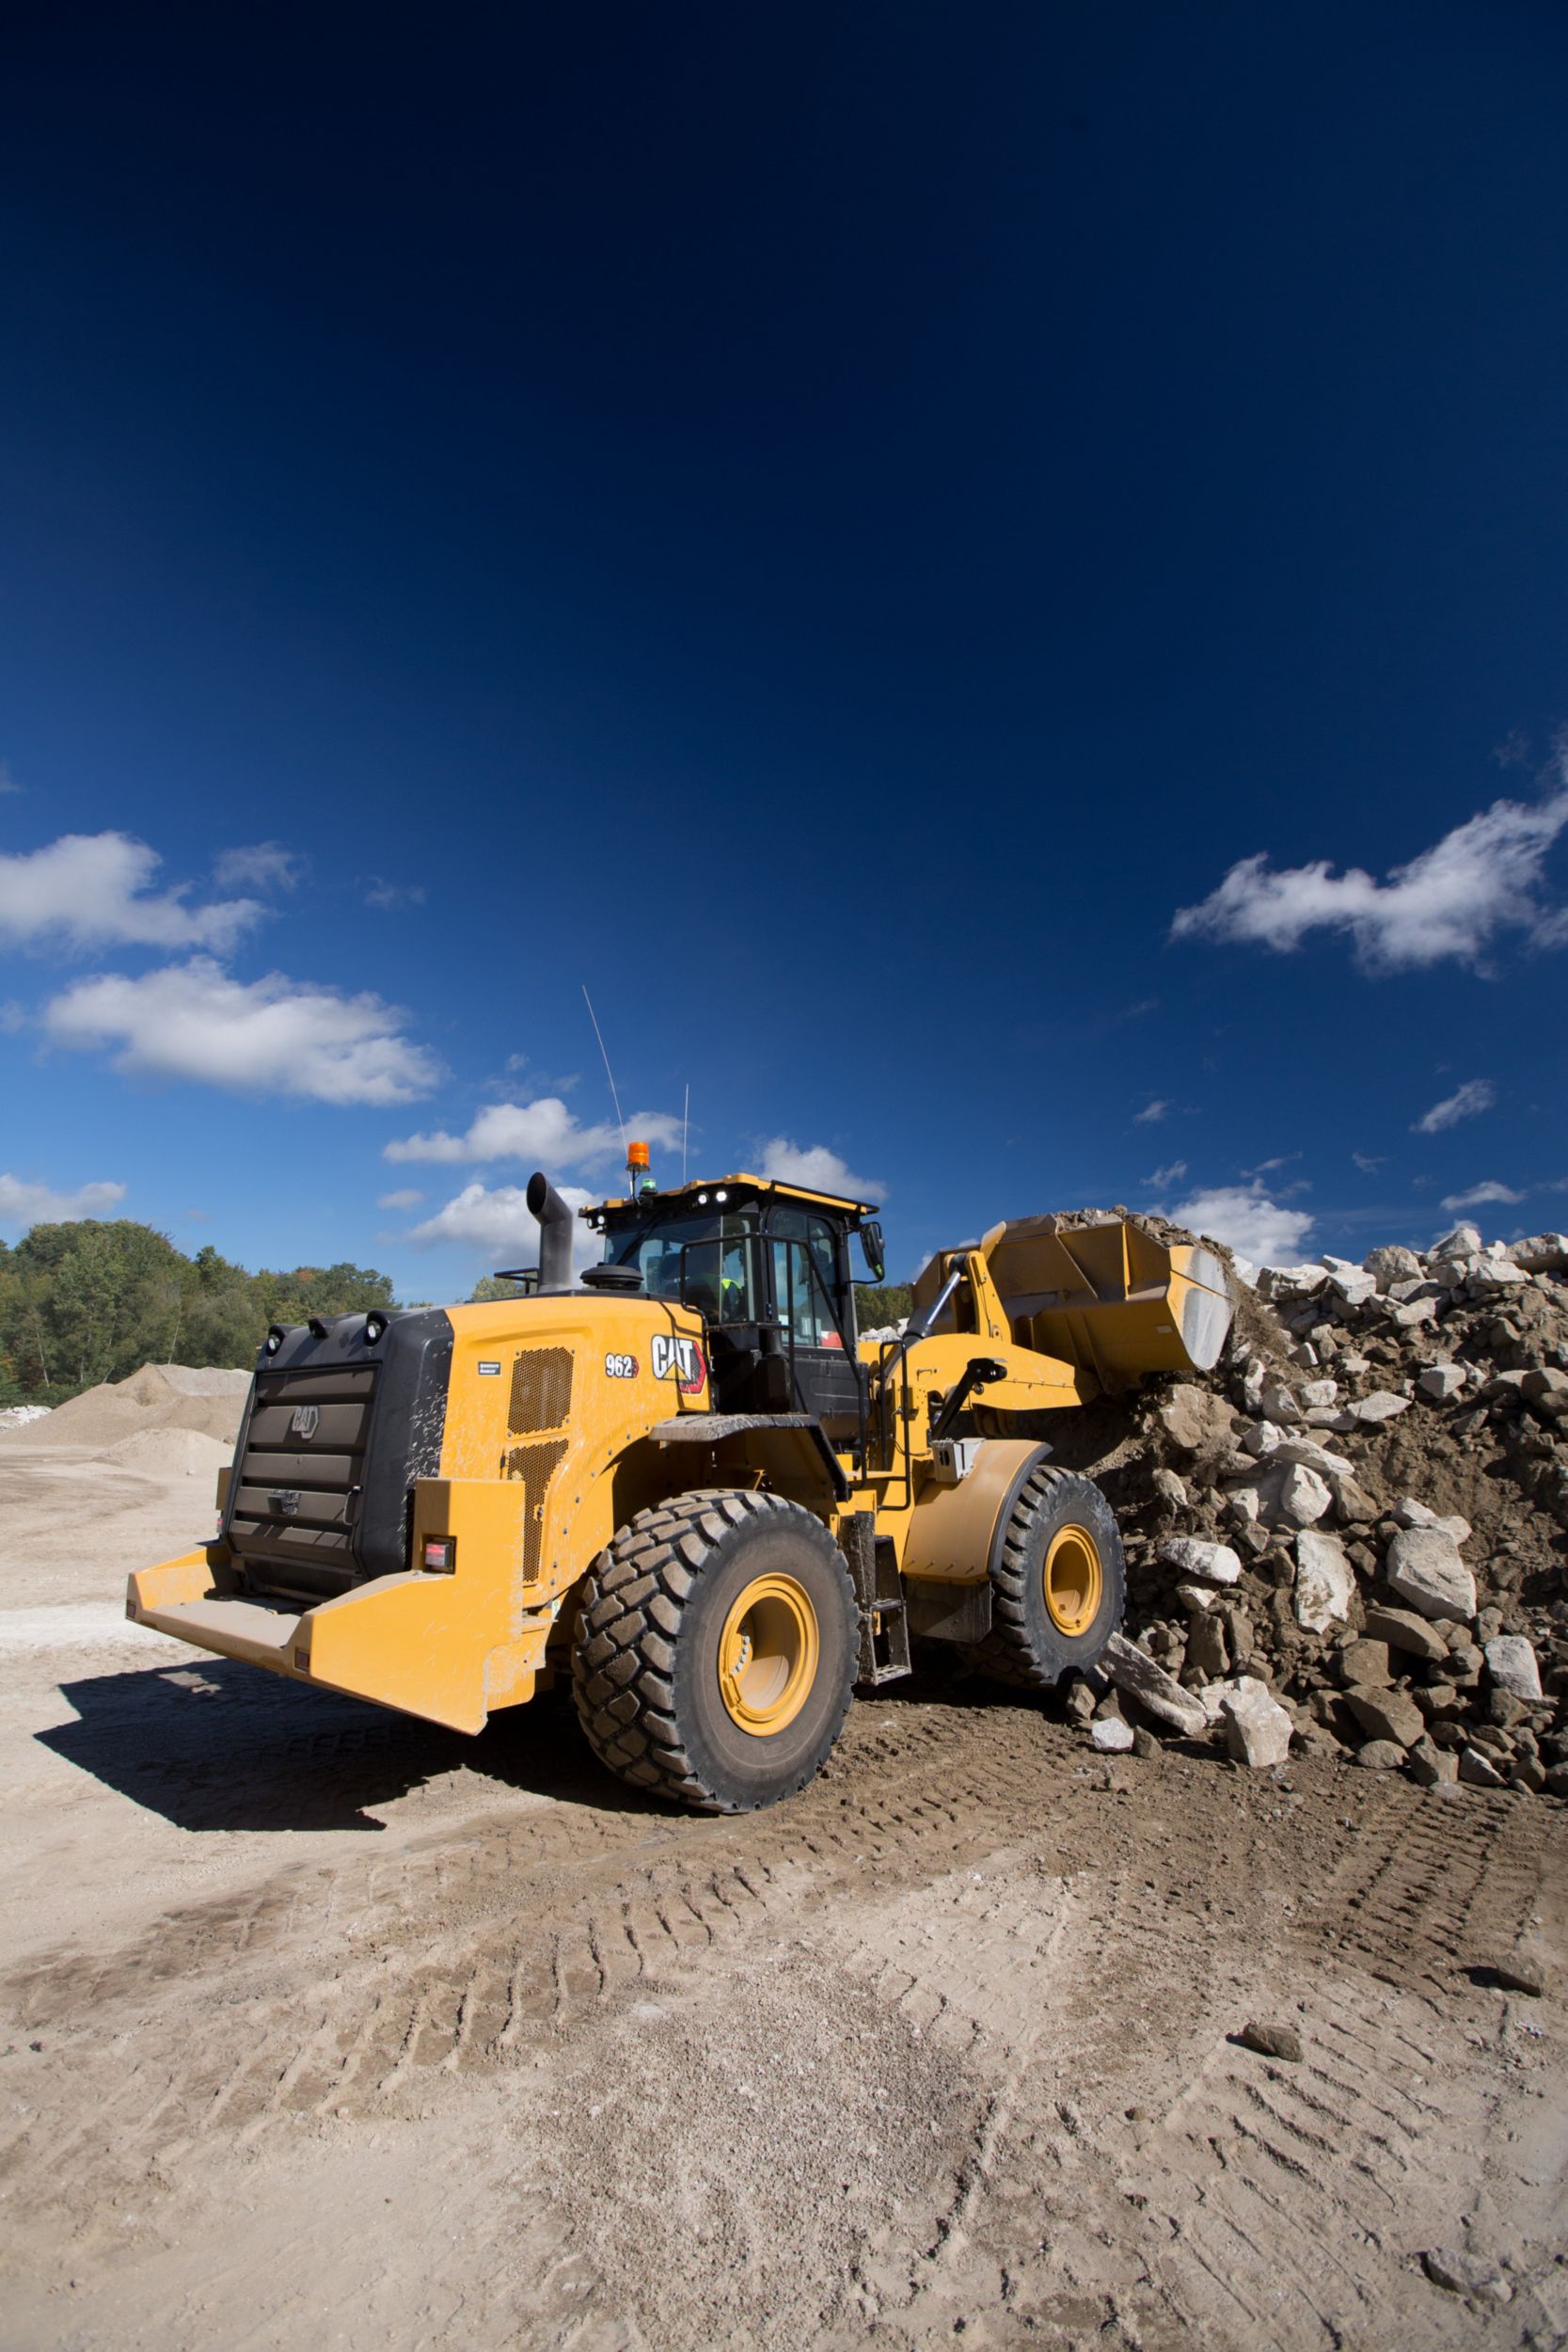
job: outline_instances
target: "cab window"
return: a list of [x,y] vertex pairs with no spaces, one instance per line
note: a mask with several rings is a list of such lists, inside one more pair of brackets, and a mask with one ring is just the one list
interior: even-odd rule
[[839,1323],[837,1249],[834,1230],[824,1218],[797,1210],[775,1209],[768,1224],[774,1291],[779,1320],[785,1326],[796,1346],[843,1349],[844,1342]]
[[606,1263],[638,1266],[648,1296],[684,1300],[718,1323],[755,1322],[761,1319],[758,1253],[754,1242],[754,1214],[731,1213],[674,1217],[662,1224],[606,1234]]

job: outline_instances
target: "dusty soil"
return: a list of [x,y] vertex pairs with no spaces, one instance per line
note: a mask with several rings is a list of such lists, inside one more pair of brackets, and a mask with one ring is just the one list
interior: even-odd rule
[[[1249,1776],[1206,1753],[1094,1762],[1062,1722],[951,1676],[858,1708],[830,1772],[791,1805],[735,1821],[651,1810],[589,1765],[562,1706],[544,1700],[471,1743],[181,1649],[118,1619],[123,1573],[206,1532],[208,1489],[10,1438],[0,1452],[4,2029],[0,2037],[7,2343],[30,2347],[562,2345],[588,2352],[705,2344],[1250,2347],[1559,2345],[1568,2341],[1562,2185],[1568,2149],[1568,1813],[1550,1798],[1414,1785],[1323,1757]],[[1496,2274],[1492,2294],[1466,2297],[1430,2280],[1419,2256],[1438,2247],[1477,2257]],[[1252,2021],[1295,2027],[1300,2061],[1259,2056],[1234,2038]],[[1490,1970],[1524,1956],[1544,1970],[1543,1998],[1499,1989]]]

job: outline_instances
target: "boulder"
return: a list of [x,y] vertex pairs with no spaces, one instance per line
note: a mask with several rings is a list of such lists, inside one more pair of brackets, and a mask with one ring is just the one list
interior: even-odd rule
[[1483,1247],[1480,1229],[1472,1223],[1465,1222],[1457,1226],[1434,1244],[1429,1253],[1429,1260],[1437,1261],[1464,1260],[1478,1255]]
[[1163,1564],[1174,1568],[1184,1578],[1198,1579],[1218,1585],[1238,1583],[1242,1571],[1240,1558],[1230,1547],[1196,1538],[1173,1536],[1161,1544],[1157,1556]]
[[1198,1738],[1209,1728],[1209,1720],[1201,1704],[1147,1654],[1118,1632],[1113,1635],[1100,1661],[1101,1669],[1114,1684],[1134,1695],[1146,1709],[1179,1731]]
[[1521,1385],[1521,1393],[1542,1419],[1558,1420],[1568,1416],[1568,1373],[1555,1367],[1541,1367],[1528,1372]]
[[1345,1408],[1355,1422],[1368,1426],[1377,1426],[1409,1410],[1410,1400],[1386,1391],[1379,1391],[1354,1402]]
[[1091,1743],[1096,1750],[1104,1753],[1127,1753],[1132,1749],[1134,1737],[1132,1727],[1118,1716],[1109,1715],[1097,1718],[1090,1725]]
[[1286,1425],[1299,1422],[1302,1418],[1302,1408],[1292,1392],[1281,1384],[1275,1383],[1267,1386],[1262,1390],[1259,1400],[1261,1411],[1265,1418],[1274,1422]]
[[1385,1563],[1386,1581],[1397,1597],[1429,1618],[1474,1619],[1478,1608],[1475,1578],[1464,1563],[1452,1536],[1440,1529],[1419,1527],[1400,1532],[1390,1543]]
[[1479,1749],[1468,1747],[1460,1754],[1457,1772],[1458,1780],[1468,1785],[1498,1789],[1506,1785],[1503,1774]]
[[1398,1770],[1406,1762],[1405,1751],[1398,1744],[1387,1740],[1375,1739],[1369,1741],[1357,1750],[1354,1760],[1359,1766],[1373,1770]]
[[1351,1526],[1371,1525],[1380,1516],[1377,1505],[1349,1471],[1334,1470],[1325,1474],[1335,1514],[1341,1524]]
[[1194,1454],[1227,1443],[1232,1427],[1234,1414],[1223,1397],[1187,1382],[1175,1386],[1158,1409],[1157,1418],[1166,1436],[1180,1452]]
[[1539,1702],[1543,1695],[1538,1661],[1532,1644],[1523,1636],[1499,1636],[1481,1645],[1493,1686],[1525,1702]]
[[1440,1634],[1422,1617],[1415,1613],[1385,1607],[1368,1608],[1365,1622],[1365,1637],[1377,1640],[1431,1663],[1442,1662],[1449,1655],[1447,1645]]
[[1416,1386],[1423,1395],[1436,1402],[1446,1402],[1460,1394],[1468,1383],[1469,1375],[1466,1367],[1453,1364],[1431,1365],[1418,1375]]
[[1228,1671],[1230,1663],[1226,1627],[1217,1616],[1204,1613],[1194,1618],[1189,1629],[1186,1647],[1186,1664],[1208,1678],[1223,1677]]
[[1545,1232],[1511,1245],[1510,1255],[1515,1263],[1530,1272],[1568,1272],[1568,1235],[1559,1232]]
[[1345,1694],[1345,1702],[1362,1727],[1374,1739],[1392,1740],[1402,1749],[1410,1749],[1425,1736],[1426,1720],[1413,1700],[1402,1692],[1351,1688]]
[[1295,1570],[1293,1604],[1296,1622],[1308,1631],[1323,1632],[1332,1623],[1347,1621],[1354,1587],[1354,1571],[1338,1538],[1305,1528],[1294,1536]]
[[1421,1739],[1409,1752],[1409,1766],[1412,1776],[1421,1787],[1434,1787],[1457,1782],[1458,1760],[1456,1756],[1433,1744],[1430,1739]]
[[1390,1681],[1390,1651],[1387,1644],[1374,1639],[1362,1639],[1353,1643],[1340,1653],[1339,1669],[1342,1683],[1346,1686],[1374,1687],[1386,1686]]
[[1400,1528],[1434,1527],[1449,1534],[1457,1545],[1462,1545],[1469,1539],[1473,1532],[1470,1523],[1458,1515],[1440,1517],[1428,1506],[1407,1496],[1395,1504],[1388,1515]]
[[1275,1514],[1288,1527],[1315,1527],[1327,1511],[1334,1499],[1320,1476],[1304,1462],[1291,1462],[1287,1467],[1275,1497]]
[[1396,1283],[1419,1281],[1423,1275],[1421,1261],[1413,1250],[1402,1245],[1386,1245],[1372,1249],[1363,1262],[1363,1271],[1373,1278],[1378,1292],[1386,1294]]
[[1290,1714],[1270,1694],[1265,1685],[1252,1677],[1242,1676],[1225,1691],[1220,1702],[1227,1752],[1234,1761],[1254,1769],[1274,1767],[1287,1762],[1293,1725]]
[[1326,1377],[1306,1383],[1302,1391],[1303,1403],[1308,1408],[1331,1408],[1338,1402],[1339,1385],[1336,1379]]

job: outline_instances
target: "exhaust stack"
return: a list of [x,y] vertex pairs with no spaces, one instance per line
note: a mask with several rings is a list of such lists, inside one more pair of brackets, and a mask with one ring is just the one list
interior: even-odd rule
[[542,1171],[535,1171],[529,1180],[526,1194],[527,1208],[540,1224],[539,1288],[540,1292],[568,1290],[572,1280],[572,1245],[575,1221],[573,1212]]

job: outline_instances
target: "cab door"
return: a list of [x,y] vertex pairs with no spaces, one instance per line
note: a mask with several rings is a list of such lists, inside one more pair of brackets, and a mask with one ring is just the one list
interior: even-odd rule
[[824,1216],[777,1204],[769,1211],[766,1232],[772,1309],[790,1367],[796,1409],[816,1415],[835,1443],[847,1443],[860,1433],[862,1370],[857,1359],[852,1285],[849,1279],[846,1235]]

